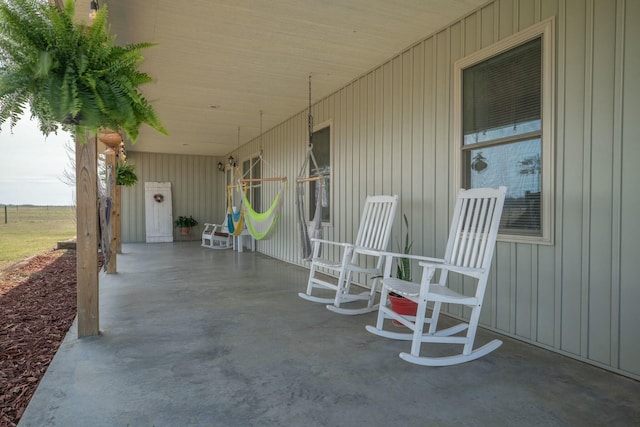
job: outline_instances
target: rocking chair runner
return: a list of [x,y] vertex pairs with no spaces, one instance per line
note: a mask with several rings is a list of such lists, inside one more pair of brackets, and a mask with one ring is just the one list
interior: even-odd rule
[[[443,366],[457,364],[477,359],[498,348],[503,342],[496,339],[474,350],[473,347],[496,240],[507,187],[495,189],[482,189],[460,190],[454,213],[444,259],[438,259],[387,252],[383,254],[386,259],[382,290],[376,326],[366,326],[366,330],[377,335],[393,339],[413,341],[410,353],[400,352],[400,358],[415,364],[433,366]],[[423,270],[421,283],[411,283],[391,277],[393,260],[403,258],[417,259]],[[469,321],[444,329],[437,329],[442,303],[462,305],[471,308]],[[462,344],[463,348],[460,354],[442,357],[420,357],[420,351],[422,342],[435,343]],[[449,271],[478,280],[474,295],[464,295],[453,290],[446,285]],[[416,317],[398,314],[389,307],[388,295],[392,292],[418,303]],[[384,329],[385,319],[392,319],[411,329],[414,333],[401,333]],[[439,283],[433,283],[432,279],[436,270],[440,270]],[[432,303],[432,316],[427,318],[427,305]],[[428,332],[423,332],[425,322],[429,324]],[[466,335],[458,335],[466,330]]]
[[[369,196],[366,200],[356,240],[354,244],[329,241],[312,237],[313,253],[306,293],[299,293],[299,297],[313,302],[330,303],[327,308],[332,311],[342,314],[361,314],[373,311],[378,307],[374,305],[378,281],[381,275],[384,258],[379,255],[379,251],[386,250],[389,242],[391,230],[398,202],[398,196]],[[371,290],[356,294],[351,294],[350,289],[352,282],[352,273],[362,273],[372,278]],[[321,247],[325,246],[325,254],[329,253],[326,248],[332,245],[342,250],[341,260],[335,261],[319,257]],[[323,298],[311,295],[315,288],[326,289],[335,291],[335,296],[331,298]],[[330,282],[319,276],[320,268],[323,272],[338,273],[337,283]],[[359,300],[367,301],[366,307],[360,308],[346,308],[340,306],[344,303],[353,302]],[[371,265],[371,257],[376,264],[373,266],[367,266],[367,260]]]

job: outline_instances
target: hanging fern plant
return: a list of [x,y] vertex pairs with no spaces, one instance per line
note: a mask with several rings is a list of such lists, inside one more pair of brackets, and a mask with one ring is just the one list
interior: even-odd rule
[[143,59],[141,52],[153,44],[143,43],[116,46],[107,26],[107,7],[101,8],[91,26],[74,21],[74,0],[66,0],[62,10],[44,1],[26,0],[0,0],[0,125],[8,120],[13,128],[28,105],[45,136],[62,128],[78,136],[87,131],[96,134],[100,128],[123,129],[134,142],[138,138],[140,124],[146,123],[161,133],[167,134],[151,105],[139,90],[140,85],[151,82],[150,76],[136,69]]
[[127,163],[126,160],[122,162],[118,162],[116,166],[116,185],[121,185],[126,187],[130,187],[137,183],[138,179],[137,175],[135,173],[135,165]]

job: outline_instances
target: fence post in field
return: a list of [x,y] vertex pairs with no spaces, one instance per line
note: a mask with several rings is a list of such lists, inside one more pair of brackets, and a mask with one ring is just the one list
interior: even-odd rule
[[5,204],[4,209],[4,223],[7,224],[8,222],[7,206]]

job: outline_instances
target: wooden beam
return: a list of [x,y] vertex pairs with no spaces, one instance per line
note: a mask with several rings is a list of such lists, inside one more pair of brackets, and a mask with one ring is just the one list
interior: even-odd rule
[[277,181],[278,182],[282,182],[287,181],[287,177],[276,177],[274,178],[252,178],[242,179],[238,180],[242,183],[261,182],[273,182]]
[[77,247],[76,251],[77,275],[77,298],[78,334],[79,338],[99,335],[99,316],[98,255],[98,206],[97,183],[98,176],[97,167],[97,141],[85,134],[87,142],[83,142],[82,137],[76,135],[76,181]]
[[318,176],[311,177],[305,178],[298,178],[297,181],[298,183],[311,182],[323,180],[329,175],[320,175]]

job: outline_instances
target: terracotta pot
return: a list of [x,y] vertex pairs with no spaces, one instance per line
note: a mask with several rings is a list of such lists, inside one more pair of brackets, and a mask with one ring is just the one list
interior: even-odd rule
[[105,130],[98,133],[98,139],[104,144],[108,147],[114,150],[118,150],[122,141],[122,137],[120,133],[115,131],[109,130]]
[[[392,295],[389,295],[389,299],[391,303],[391,307],[393,311],[399,314],[404,315],[415,316],[417,311],[417,303],[414,302],[406,298]],[[393,323],[398,326],[405,326],[394,319]]]
[[190,227],[181,227],[181,233],[182,235],[186,235],[190,234]]

